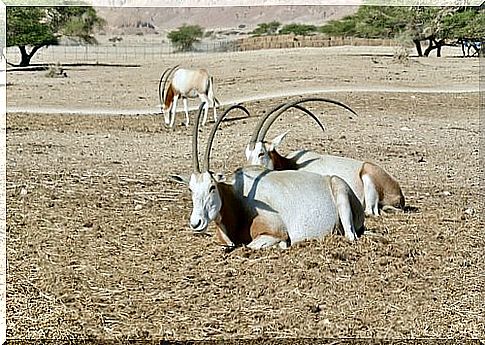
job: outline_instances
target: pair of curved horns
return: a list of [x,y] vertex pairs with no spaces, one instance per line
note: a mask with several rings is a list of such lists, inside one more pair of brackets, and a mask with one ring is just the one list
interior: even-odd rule
[[281,104],[272,109],[272,110],[263,116],[253,132],[249,145],[253,148],[256,142],[264,140],[267,133],[272,124],[276,121],[277,118],[287,110],[291,108],[295,108],[301,110],[314,119],[322,130],[324,131],[325,129],[323,125],[317,117],[310,111],[304,107],[300,105],[301,103],[312,102],[324,102],[334,104],[342,107],[346,109],[352,113],[358,115],[355,111],[348,106],[338,101],[333,100],[325,98],[315,97],[305,98],[295,101]]
[[[326,130],[320,120],[310,111],[306,108],[300,105],[301,103],[312,102],[324,102],[334,104],[342,107],[348,110],[358,116],[356,112],[348,106],[340,102],[325,98],[314,97],[310,98],[306,98],[291,102],[278,105],[269,112],[263,116],[254,131],[249,145],[253,148],[256,141],[262,141],[270,127],[278,117],[290,108],[295,108],[302,111],[314,119],[322,130]],[[228,108],[217,120],[210,132],[204,156],[204,171],[210,171],[210,155],[216,132],[220,124],[231,111],[238,109],[244,112],[250,117],[250,113],[246,108],[239,103]],[[200,105],[198,114],[196,115],[193,133],[193,165],[196,172],[201,172],[198,157],[198,134],[201,115],[205,105],[205,101]],[[273,115],[274,115],[270,120],[269,117]]]
[[[210,132],[204,156],[204,163],[202,167],[204,171],[210,171],[210,155],[215,134],[220,124],[231,111],[238,109],[250,116],[249,111],[245,107],[240,104],[236,104],[229,107],[217,120]],[[196,115],[194,127],[193,132],[193,144],[192,148],[193,164],[194,171],[201,173],[198,157],[199,157],[198,146],[198,135],[201,115],[203,110],[205,106],[205,101],[200,105],[198,114]]]
[[[163,104],[165,100],[165,94],[166,86],[167,82],[170,78],[175,69],[179,67],[179,65],[173,66],[175,67],[165,69],[165,70],[162,74],[159,83],[158,92],[159,96],[160,104],[163,110]],[[163,88],[162,85],[162,81],[163,83]],[[165,79],[164,81],[164,77],[166,77]]]

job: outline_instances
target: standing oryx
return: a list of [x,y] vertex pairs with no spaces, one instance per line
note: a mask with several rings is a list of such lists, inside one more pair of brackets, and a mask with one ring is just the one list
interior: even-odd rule
[[193,136],[193,171],[189,181],[175,175],[177,181],[187,183],[192,193],[193,208],[190,218],[190,226],[194,231],[201,232],[206,230],[210,222],[215,221],[218,227],[216,235],[220,242],[228,246],[246,244],[253,249],[269,247],[277,244],[284,248],[289,244],[312,238],[319,238],[336,229],[342,229],[349,240],[356,240],[358,232],[364,231],[364,213],[360,202],[344,180],[336,176],[324,176],[304,171],[272,171],[260,166],[249,166],[238,169],[232,176],[232,182],[221,182],[209,169],[209,160],[212,143],[217,129],[223,118],[234,107],[244,108],[237,105],[228,109],[217,121],[210,134],[205,153],[203,170],[199,168],[198,153],[198,129],[202,106],[195,121]]
[[309,98],[282,105],[265,115],[260,121],[254,131],[250,142],[246,149],[246,158],[250,164],[259,164],[273,170],[291,170],[306,171],[324,175],[337,175],[347,182],[364,207],[366,215],[379,215],[379,207],[385,209],[404,208],[405,199],[398,182],[382,168],[372,163],[338,156],[319,154],[311,151],[301,150],[293,152],[285,157],[278,153],[276,149],[288,132],[277,137],[267,145],[264,138],[272,123],[286,110],[304,102],[315,101],[328,101],[320,98]]
[[203,126],[207,119],[207,115],[209,106],[213,107],[214,121],[217,119],[216,108],[219,104],[219,102],[214,95],[213,79],[205,69],[185,69],[181,68],[177,65],[164,71],[160,79],[159,86],[159,96],[160,102],[164,116],[165,124],[170,127],[174,126],[175,120],[177,101],[180,96],[183,100],[186,119],[185,125],[189,126],[189,120],[187,98],[192,98],[199,97],[201,101],[206,104],[203,120]]

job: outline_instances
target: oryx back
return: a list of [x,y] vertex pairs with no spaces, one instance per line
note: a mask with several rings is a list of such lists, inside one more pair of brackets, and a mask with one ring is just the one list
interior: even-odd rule
[[199,70],[178,69],[175,73],[172,80],[172,84],[180,93],[182,95],[189,98],[194,98],[198,96],[198,94],[207,94],[208,82],[208,73],[205,69]]
[[359,174],[363,166],[363,162],[349,158],[330,155],[323,155],[310,151],[296,151],[288,155],[288,158],[297,158],[296,163],[299,170],[311,172],[322,175],[336,175],[343,179],[351,188],[361,203],[363,204],[364,200],[364,190],[362,181]]

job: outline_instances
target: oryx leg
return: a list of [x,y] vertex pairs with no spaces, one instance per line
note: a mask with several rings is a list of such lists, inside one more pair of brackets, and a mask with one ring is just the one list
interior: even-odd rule
[[355,241],[357,238],[357,234],[356,229],[360,229],[363,227],[364,219],[364,214],[362,206],[355,194],[344,180],[336,176],[332,176],[331,181],[331,187],[335,202],[340,222],[344,231],[345,237],[351,241]]
[[397,208],[393,206],[389,205],[383,205],[381,211],[385,213],[398,213],[403,212],[403,209]]
[[235,247],[235,245],[225,233],[219,228],[217,228],[216,231],[216,237],[219,243],[228,247]]
[[172,102],[172,106],[170,110],[171,112],[171,120],[170,127],[173,127],[175,123],[176,111],[177,103],[179,95],[175,95]]
[[210,99],[211,105],[210,105],[213,109],[213,114],[214,122],[218,121],[217,120],[216,103],[214,99],[212,99],[214,98]]
[[280,242],[285,242],[278,238],[274,237],[270,235],[260,235],[250,243],[249,242],[248,247],[254,250],[272,247],[273,246],[277,244],[280,244]]
[[185,126],[188,127],[189,125],[189,119],[188,106],[188,102],[186,97],[183,97],[184,110],[185,112],[186,117]]
[[214,122],[216,122],[218,118],[217,117],[216,107],[214,103],[213,108],[213,114]]
[[404,208],[405,202],[404,196],[398,183],[394,178],[378,166],[369,162],[364,162],[360,175],[363,183],[364,195],[365,211],[367,215],[371,215],[378,216],[380,212],[380,207],[387,205],[399,208]]
[[365,216],[379,216],[379,196],[375,185],[373,181],[371,176],[367,174],[363,174],[361,178],[363,183],[364,191]]
[[205,103],[204,108],[204,113],[202,123],[202,125],[206,125],[205,124],[207,120],[208,111],[210,103],[210,101],[206,94],[199,94],[200,101]]
[[257,216],[253,221],[251,225],[250,231],[252,240],[248,245],[249,248],[254,249],[258,249],[267,248],[277,244],[283,249],[287,248],[288,233],[284,230],[283,224],[278,220],[271,220],[265,219],[261,216]]

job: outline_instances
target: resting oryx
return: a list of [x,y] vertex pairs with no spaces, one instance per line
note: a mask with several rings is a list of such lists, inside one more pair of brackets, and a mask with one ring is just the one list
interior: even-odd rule
[[201,101],[206,104],[203,120],[203,126],[207,119],[207,115],[209,106],[213,107],[214,122],[217,118],[216,109],[220,102],[215,98],[213,88],[213,79],[205,69],[196,69],[194,70],[181,68],[177,65],[164,71],[160,79],[159,86],[159,96],[160,102],[164,116],[165,124],[170,127],[174,126],[178,98],[181,97],[183,101],[186,118],[185,125],[189,126],[189,120],[187,98],[192,98],[199,97]]
[[[243,244],[255,250],[278,244],[281,248],[286,248],[289,244],[308,239],[321,237],[335,229],[343,229],[345,236],[353,242],[364,229],[364,211],[358,199],[344,180],[336,176],[326,176],[300,171],[272,171],[260,166],[249,166],[240,168],[233,174],[231,182],[224,182],[217,178],[209,169],[209,160],[212,143],[219,124],[232,107],[227,110],[217,121],[212,129],[207,144],[202,171],[199,166],[198,155],[198,129],[202,106],[201,106],[193,130],[193,172],[189,180],[174,176],[179,182],[187,183],[192,193],[193,208],[190,218],[190,227],[198,233],[206,230],[210,222],[215,221],[218,227],[216,234],[221,243],[232,247]],[[240,109],[244,107],[237,105]]]
[[269,143],[264,141],[265,136],[273,122],[284,112],[288,109],[304,102],[327,100],[318,98],[308,98],[278,106],[275,111],[270,112],[263,117],[255,128],[251,140],[246,149],[246,158],[250,164],[260,164],[269,169],[280,170],[291,170],[306,171],[324,175],[337,175],[346,181],[352,189],[365,209],[366,215],[379,215],[379,208],[386,209],[404,208],[405,198],[397,181],[380,167],[373,163],[337,156],[320,154],[306,150],[295,151],[285,157],[276,151],[277,146],[281,143],[288,132],[278,136]]

